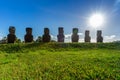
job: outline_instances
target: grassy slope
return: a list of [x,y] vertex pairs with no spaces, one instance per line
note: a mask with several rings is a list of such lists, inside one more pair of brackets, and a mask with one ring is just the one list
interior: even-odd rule
[[37,80],[44,79],[49,80],[53,79],[54,80],[58,79],[58,80],[62,79],[66,80],[70,79],[74,80],[87,79],[112,79],[120,79],[119,72],[120,74],[120,44],[111,43],[97,44],[83,44],[85,43],[77,44],[78,43],[72,44],[60,44],[56,43],[40,44],[36,43],[38,44],[14,44],[4,45],[0,45],[0,80],[3,79],[8,80],[12,79],[25,80],[25,79],[32,80]]

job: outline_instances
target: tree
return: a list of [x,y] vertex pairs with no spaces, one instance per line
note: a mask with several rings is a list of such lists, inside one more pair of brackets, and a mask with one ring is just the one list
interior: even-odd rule
[[42,38],[43,37],[39,36],[38,37],[36,40],[36,42],[42,42]]
[[57,42],[55,40],[51,40],[51,42]]
[[0,43],[4,44],[7,43],[7,37],[3,37],[0,41]]
[[21,43],[21,39],[16,38],[15,44],[16,43]]

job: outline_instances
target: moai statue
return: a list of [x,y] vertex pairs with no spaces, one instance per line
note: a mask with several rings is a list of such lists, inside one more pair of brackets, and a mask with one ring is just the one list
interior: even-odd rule
[[59,34],[57,36],[58,42],[64,42],[64,36],[65,38],[64,33],[63,27],[59,27],[58,30]]
[[85,42],[91,42],[91,37],[89,36],[90,32],[91,31],[87,30],[85,32],[85,40],[84,38]]
[[9,34],[7,36],[7,42],[10,43],[14,43],[16,39],[15,31],[15,27],[14,26],[10,26],[9,29]]
[[102,32],[103,31],[99,30],[97,32],[97,42],[103,42]]
[[32,42],[33,41],[32,28],[28,28],[30,27],[26,28],[26,35],[24,37],[25,43]]
[[45,42],[50,42],[51,38],[50,34],[49,33],[49,29],[48,28],[44,28],[44,33],[42,37],[42,41]]
[[78,28],[73,28],[72,41],[73,42],[78,42],[79,38],[78,32]]

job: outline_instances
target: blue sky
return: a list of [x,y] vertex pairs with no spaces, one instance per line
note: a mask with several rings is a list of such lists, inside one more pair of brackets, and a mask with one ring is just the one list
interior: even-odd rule
[[33,29],[33,33],[35,40],[38,35],[43,35],[43,31],[44,27],[48,27],[50,30],[50,34],[51,34],[53,39],[56,40],[56,36],[58,33],[58,27],[63,26],[66,38],[66,41],[69,41],[72,30],[72,28],[76,27],[79,28],[80,40],[81,41],[83,41],[84,35],[84,31],[86,30],[90,30],[91,32],[92,41],[93,41],[94,43],[95,39],[96,30],[90,26],[89,25],[88,20],[91,15],[97,12],[103,14],[105,17],[105,24],[101,27],[97,29],[99,29],[103,30],[103,35],[105,43],[107,41],[120,40],[120,21],[119,23],[120,17],[120,0],[0,0],[0,38],[4,37],[5,35],[6,37],[9,32],[8,31],[9,26],[15,26],[16,28],[16,36],[21,39],[23,40],[23,38],[25,34],[25,28],[28,27],[32,27]]

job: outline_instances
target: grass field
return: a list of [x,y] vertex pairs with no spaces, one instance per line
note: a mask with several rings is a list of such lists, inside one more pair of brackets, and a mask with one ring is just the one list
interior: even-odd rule
[[33,43],[31,44],[6,44],[0,45],[0,80],[120,80],[120,44],[118,43],[106,43],[98,44],[92,43],[88,44],[84,43],[46,43],[47,44],[39,43]]

